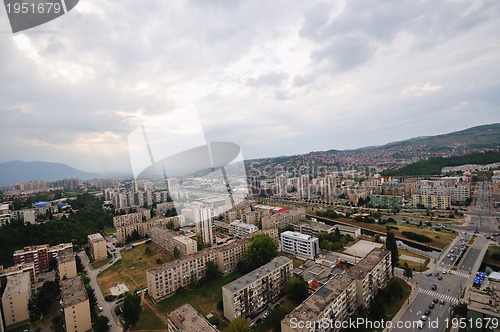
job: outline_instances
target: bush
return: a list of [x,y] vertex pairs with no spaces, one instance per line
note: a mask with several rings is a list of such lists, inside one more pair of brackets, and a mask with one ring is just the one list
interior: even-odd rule
[[212,317],[208,319],[208,322],[213,325],[218,326],[220,323],[220,319],[216,316],[212,316]]
[[399,228],[395,226],[387,225],[386,228],[388,230],[392,230],[390,229],[395,230],[399,230]]
[[415,233],[413,232],[404,231],[403,230],[402,235],[412,240],[419,242],[423,242],[425,243],[432,242],[432,239],[424,235]]
[[112,302],[116,300],[116,296],[111,294],[109,294],[104,297],[104,298],[106,302]]
[[434,231],[441,231],[441,229],[442,228],[438,227],[433,228],[436,230]]

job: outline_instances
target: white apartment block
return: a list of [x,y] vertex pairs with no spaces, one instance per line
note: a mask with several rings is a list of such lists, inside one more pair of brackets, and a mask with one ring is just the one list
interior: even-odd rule
[[338,329],[330,329],[330,326],[327,327],[320,324],[313,326],[304,324],[300,327],[295,326],[297,322],[320,322],[325,319],[329,322],[331,321],[344,321],[357,309],[356,300],[356,282],[352,277],[345,274],[338,274],[332,278],[290,313],[281,320],[281,332],[311,332],[315,331],[319,332],[338,331]]
[[272,303],[279,299],[282,295],[286,281],[291,277],[293,266],[292,260],[283,256],[281,256],[274,259],[270,262],[238,279],[222,287],[222,292],[224,312],[224,316],[231,321],[237,317],[250,317],[264,310],[268,304]]
[[380,288],[384,288],[392,277],[391,252],[382,248],[375,248],[366,256],[350,269],[347,274],[355,279],[356,281],[357,305],[367,307],[373,297]]
[[205,244],[213,244],[215,240],[213,233],[213,227],[212,222],[213,212],[211,208],[207,207],[199,207],[193,208],[195,227],[196,225],[196,232],[201,235],[202,239]]
[[214,327],[199,313],[189,304],[184,304],[168,314],[168,332],[218,332],[218,330]]
[[182,257],[193,254],[197,252],[197,243],[196,241],[177,232],[172,231],[163,227],[152,227],[150,231],[151,240],[154,244],[167,251],[173,253],[175,248],[179,249],[180,257]]
[[239,220],[235,220],[229,224],[229,235],[239,238],[241,238],[252,234],[258,231],[258,227],[254,225],[249,224],[242,222]]
[[31,285],[30,276],[28,272],[7,276],[7,282],[6,287],[2,296],[2,305],[5,323],[7,330],[24,324],[29,322],[29,311],[28,307],[31,294]]
[[290,231],[285,231],[280,234],[281,242],[281,250],[286,253],[306,258],[313,259],[319,254],[319,239],[310,235],[306,235],[301,233]]
[[103,236],[99,233],[94,233],[96,234],[92,234],[88,235],[88,240],[89,250],[93,261],[98,261],[102,260],[107,259],[107,250],[106,241]]
[[213,250],[205,250],[180,259],[156,266],[146,272],[149,296],[150,295],[155,302],[174,294],[180,287],[188,287],[193,281],[197,281],[205,277],[206,269],[206,265],[208,261],[217,262],[217,252]]

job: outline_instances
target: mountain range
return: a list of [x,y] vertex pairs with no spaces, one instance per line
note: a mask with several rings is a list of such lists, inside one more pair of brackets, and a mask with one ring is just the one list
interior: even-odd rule
[[[373,146],[350,150],[334,150],[314,152],[294,156],[294,158],[307,158],[315,154],[328,154],[347,153],[354,155],[373,151],[377,153],[386,152],[393,155],[394,159],[411,159],[413,153],[417,153],[417,151],[403,153],[398,151],[398,147],[418,147],[418,153],[433,156],[438,153],[453,151],[454,155],[465,154],[473,150],[477,151],[483,149],[500,149],[500,123],[486,125],[478,126],[463,130],[435,136],[418,137],[390,143],[380,146]],[[11,186],[17,183],[22,183],[35,180],[48,181],[53,181],[62,179],[77,178],[81,179],[103,177],[103,174],[85,172],[61,163],[57,163],[38,161],[27,162],[21,161],[0,162],[0,186]],[[279,163],[290,159],[292,157],[283,156],[279,157],[257,159]]]

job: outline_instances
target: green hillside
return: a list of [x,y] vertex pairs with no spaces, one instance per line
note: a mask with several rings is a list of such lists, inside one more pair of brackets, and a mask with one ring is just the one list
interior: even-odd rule
[[437,175],[441,173],[441,169],[446,166],[456,166],[468,164],[477,164],[481,165],[500,162],[500,152],[488,152],[484,153],[477,153],[459,157],[441,158],[430,158],[427,160],[422,160],[398,169],[387,170],[382,172],[381,175],[392,176],[410,176],[433,175]]

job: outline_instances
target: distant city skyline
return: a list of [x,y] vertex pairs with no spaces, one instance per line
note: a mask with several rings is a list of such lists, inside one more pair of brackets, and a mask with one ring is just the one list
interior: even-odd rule
[[194,0],[168,2],[152,1],[145,4],[125,0],[121,2],[82,2],[62,18],[24,32],[12,34],[5,10],[0,9],[0,73],[0,127],[3,139],[0,162],[15,160],[59,162],[87,172],[131,171],[126,136],[151,117],[194,104],[198,110],[207,140],[233,142],[239,145],[244,159],[264,158],[333,149],[343,150],[383,144],[423,136],[432,136],[499,122],[500,60],[500,4],[493,1],[416,2],[408,1],[367,3],[359,1],[327,3],[319,1],[234,2],[220,0],[208,3]]

